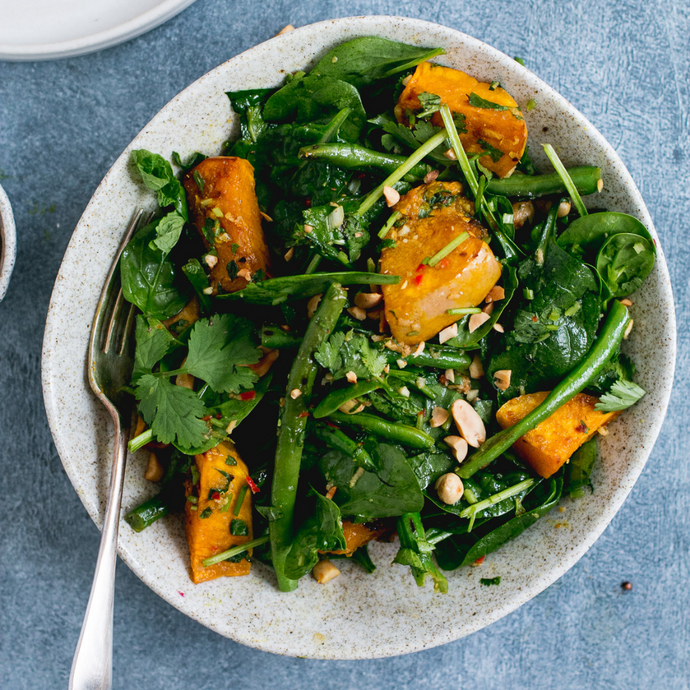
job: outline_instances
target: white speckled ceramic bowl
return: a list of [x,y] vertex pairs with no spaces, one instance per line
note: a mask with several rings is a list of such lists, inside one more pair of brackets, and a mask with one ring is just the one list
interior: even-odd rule
[[3,299],[7,291],[14,266],[16,257],[16,232],[12,209],[8,197],[0,185],[0,302]]
[[[601,443],[601,457],[593,478],[597,492],[577,502],[563,501],[566,513],[547,516],[520,537],[487,558],[482,568],[466,568],[449,574],[450,592],[444,596],[416,586],[406,567],[391,564],[397,546],[375,543],[370,551],[379,569],[369,577],[354,564],[339,561],[343,575],[324,587],[305,577],[295,593],[279,593],[271,570],[256,563],[249,577],[221,579],[195,586],[189,580],[187,547],[181,519],[167,518],[138,535],[123,524],[120,539],[120,555],[145,583],[183,612],[221,634],[250,646],[277,653],[314,658],[357,659],[395,655],[437,646],[483,628],[532,598],[566,572],[588,549],[615,515],[643,468],[661,426],[670,393],[675,357],[675,325],[670,280],[661,247],[655,269],[633,301],[634,330],[625,348],[638,364],[638,381],[649,392],[642,402],[619,418]],[[483,81],[498,79],[521,105],[534,98],[539,106],[525,114],[536,164],[546,167],[539,143],[553,142],[567,165],[594,164],[601,167],[607,185],[595,204],[635,215],[654,233],[651,219],[635,185],[616,153],[591,124],[562,97],[512,59],[477,40],[451,29],[414,19],[387,17],[359,17],[323,22],[277,37],[240,55],[202,77],[165,106],[141,132],[112,167],[92,198],[71,239],[54,289],[44,338],[43,371],[44,397],[51,429],[66,471],[94,522],[102,523],[110,461],[111,428],[106,413],[88,389],[85,364],[90,325],[101,288],[124,229],[135,207],[153,208],[154,198],[134,177],[129,162],[130,149],[146,148],[170,158],[173,149],[185,156],[197,150],[214,156],[235,129],[236,122],[224,91],[279,85],[286,73],[311,67],[329,48],[356,36],[375,35],[426,46],[443,46],[448,53],[438,61],[462,69]],[[144,457],[132,457],[125,482],[123,509],[128,510],[156,491],[143,479]],[[479,578],[501,576],[501,587],[480,587]]]

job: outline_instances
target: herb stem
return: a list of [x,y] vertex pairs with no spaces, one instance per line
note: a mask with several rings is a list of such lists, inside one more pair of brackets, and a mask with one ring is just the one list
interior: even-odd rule
[[384,239],[387,235],[390,230],[401,215],[400,211],[395,211],[389,218],[388,220],[381,230],[379,231],[378,236],[380,239]]
[[544,144],[543,147],[546,154],[557,172],[561,178],[566,189],[571,198],[573,203],[581,217],[588,214],[587,210],[581,198],[578,190],[568,172],[558,156],[555,150],[551,144]]
[[128,445],[128,449],[131,453],[135,452],[144,446],[148,443],[153,440],[153,432],[151,428],[149,428],[134,438],[129,441]]
[[369,210],[370,210],[382,195],[384,187],[394,185],[402,179],[409,171],[426,157],[426,156],[443,143],[447,136],[447,131],[445,128],[430,138],[409,156],[405,162],[401,165],[392,173],[378,186],[367,195],[355,213],[356,216],[361,217]]
[[482,311],[479,307],[467,307],[469,308],[464,308],[450,309],[446,311],[447,314],[452,315],[463,315],[479,313]]
[[535,479],[530,478],[512,486],[469,506],[459,513],[460,518],[473,518],[480,512],[509,498],[520,493],[531,486],[535,483]]
[[305,270],[305,274],[309,275],[314,273],[318,267],[323,257],[319,254],[315,254],[313,258],[310,261],[306,269]]
[[428,264],[431,267],[436,266],[441,260],[447,256],[469,237],[469,233],[465,232],[462,232],[444,247],[429,259]]
[[269,536],[267,535],[249,541],[244,544],[234,547],[202,561],[202,564],[205,568],[211,566],[233,557],[265,543],[269,540]]

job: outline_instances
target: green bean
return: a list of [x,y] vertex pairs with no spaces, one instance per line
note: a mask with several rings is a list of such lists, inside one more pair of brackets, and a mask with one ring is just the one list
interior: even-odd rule
[[310,426],[314,436],[329,446],[350,456],[357,465],[369,471],[376,471],[376,466],[371,457],[364,447],[351,439],[338,428],[319,423]]
[[271,349],[286,349],[299,347],[302,340],[301,337],[290,332],[285,332],[278,325],[272,324],[263,324],[261,331],[261,346]]
[[485,442],[456,472],[461,478],[469,478],[476,472],[485,467],[497,458],[522,436],[553,414],[557,410],[585,388],[603,369],[619,346],[630,321],[630,317],[627,308],[618,301],[614,301],[597,339],[584,361],[564,378],[550,393],[545,400],[521,420],[514,425],[496,434]]
[[431,558],[431,553],[433,546],[427,539],[421,518],[420,513],[405,513],[397,520],[397,530],[400,541],[400,548],[394,562],[405,565],[409,565],[414,578],[418,586],[423,587],[426,579],[429,574],[434,582],[434,591],[442,593],[446,593],[448,589],[448,583],[446,578],[440,571]]
[[468,368],[471,362],[471,357],[462,350],[453,347],[434,345],[427,345],[425,349],[421,354],[404,357],[399,353],[389,350],[386,353],[389,363],[396,363],[399,359],[403,359],[407,364],[444,369],[464,370]]
[[365,395],[381,387],[382,383],[376,380],[370,381],[359,381],[353,385],[332,391],[318,405],[313,412],[313,416],[318,419],[325,417],[338,410],[343,404],[360,396]]
[[312,355],[326,339],[334,327],[347,299],[346,293],[338,283],[332,283],[326,292],[309,324],[289,375],[285,405],[282,409],[278,434],[271,499],[278,516],[269,526],[272,560],[281,591],[293,591],[297,586],[297,582],[285,576],[285,561],[294,536],[293,519],[308,412],[307,403],[319,368]]
[[[561,194],[567,191],[561,176],[557,173],[529,176],[515,173],[511,177],[502,179],[492,178],[488,183],[486,191],[491,194],[500,195],[512,198],[531,199],[554,194]],[[581,195],[587,195],[600,191],[603,186],[600,168],[591,166],[578,166],[567,170],[576,188]]]
[[169,503],[165,492],[161,491],[159,494],[143,503],[129,512],[124,518],[134,531],[141,532],[162,517],[169,513]]
[[[349,170],[366,171],[372,168],[379,169],[389,174],[393,172],[407,160],[406,156],[387,153],[380,153],[355,144],[343,143],[328,144],[308,146],[300,149],[299,154],[300,158],[315,159],[323,160]],[[402,179],[411,182],[423,179],[432,168],[426,164],[418,163]]]
[[380,417],[371,414],[361,413],[350,415],[334,411],[329,417],[333,422],[353,426],[358,426],[382,438],[411,447],[427,450],[435,449],[435,443],[433,438],[424,432],[419,430],[414,427],[388,421]]

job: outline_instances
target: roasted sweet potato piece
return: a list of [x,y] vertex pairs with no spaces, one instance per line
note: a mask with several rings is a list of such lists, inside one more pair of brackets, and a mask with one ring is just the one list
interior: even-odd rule
[[[194,457],[199,475],[199,483],[195,487],[189,481],[186,486],[186,496],[196,496],[197,503],[187,501],[185,505],[187,538],[189,547],[192,579],[195,584],[220,577],[247,575],[250,571],[250,564],[246,559],[236,563],[225,561],[205,568],[202,564],[203,560],[252,539],[251,491],[246,491],[238,516],[234,514],[236,503],[241,487],[246,484],[247,469],[232,443],[225,442],[203,454]],[[247,525],[247,536],[234,536],[231,532],[231,522],[239,519]],[[226,474],[232,477],[230,482]]]
[[384,524],[375,522],[362,524],[354,523],[347,521],[343,521],[343,531],[346,542],[346,549],[329,552],[334,554],[345,555],[349,557],[360,547],[391,532],[391,529]]
[[[193,220],[209,248],[211,238],[218,254],[218,261],[211,271],[211,284],[215,292],[219,283],[226,292],[233,292],[244,288],[258,270],[270,273],[270,256],[262,228],[260,213],[255,191],[253,167],[247,160],[235,157],[215,157],[204,160],[185,176],[183,184],[187,193],[188,204]],[[228,271],[228,263],[235,262]]]
[[[459,122],[458,130],[463,147],[470,155],[487,151],[487,155],[479,158],[480,163],[500,177],[505,177],[511,174],[524,152],[527,140],[527,128],[516,102],[501,86],[491,90],[489,83],[481,83],[460,70],[425,62],[418,66],[400,97],[396,109],[396,116],[400,122],[408,124],[409,112],[414,113],[422,108],[418,95],[425,93],[435,94],[455,113],[464,116],[463,133]],[[432,123],[438,126],[443,125],[440,113],[434,113]],[[470,105],[470,97],[475,105]]]
[[[603,413],[593,409],[599,398],[580,393],[535,428],[523,436],[513,445],[513,449],[542,477],[548,478],[560,468],[582,444],[591,439],[598,429],[613,420],[620,412]],[[504,429],[515,424],[540,404],[550,392],[538,392],[517,397],[506,402],[498,411],[496,416],[499,424]]]
[[[472,202],[461,196],[462,186],[456,182],[433,182],[413,189],[396,204],[394,209],[403,213],[404,223],[389,232],[387,238],[395,240],[396,246],[383,249],[381,256],[381,273],[401,276],[399,284],[383,286],[386,315],[392,333],[398,342],[410,345],[425,341],[463,317],[446,314],[448,309],[474,307],[482,301],[501,276],[501,266],[489,246],[483,239],[486,235],[484,228],[470,217]],[[423,259],[432,257],[463,232],[467,232],[469,237],[433,267],[422,263]]]

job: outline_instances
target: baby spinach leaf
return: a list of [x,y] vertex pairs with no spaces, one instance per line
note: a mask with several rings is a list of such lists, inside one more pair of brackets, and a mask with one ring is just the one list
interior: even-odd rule
[[350,108],[350,113],[346,121],[341,125],[340,134],[344,140],[354,142],[358,140],[362,128],[366,120],[366,115],[357,89],[347,82],[327,76],[308,76],[293,79],[270,97],[264,106],[263,117],[270,122],[283,122],[295,119],[296,123],[316,122],[330,119],[344,108]]
[[319,466],[327,481],[339,487],[334,498],[339,503],[342,515],[353,515],[367,519],[399,516],[406,512],[417,512],[423,508],[424,499],[417,478],[402,452],[393,446],[385,444],[376,444],[374,460],[378,468],[376,472],[365,471],[351,487],[355,473],[359,469],[352,459],[337,451],[330,451],[321,458]]
[[616,234],[622,233],[638,235],[647,240],[652,241],[651,235],[645,226],[636,218],[627,214],[615,212],[600,212],[588,214],[573,221],[557,239],[558,245],[565,248],[570,247],[579,247],[586,250],[597,251],[607,239]]
[[303,274],[305,275],[287,276],[266,280],[259,283],[251,283],[245,288],[233,293],[219,295],[217,299],[226,300],[243,300],[250,304],[276,305],[286,301],[308,297],[325,292],[332,283],[338,283],[342,285],[358,285],[371,284],[375,285],[390,284],[397,284],[400,280],[399,276],[391,276],[374,273],[354,272]]
[[447,538],[436,545],[436,555],[439,566],[444,570],[453,570],[472,563],[478,559],[495,551],[509,541],[517,537],[540,518],[547,514],[558,502],[562,492],[563,480],[560,475],[540,485],[524,504],[524,512],[501,523],[497,527],[494,521],[488,521],[469,534],[461,534]]
[[156,236],[158,221],[154,221],[140,229],[125,248],[121,256],[120,267],[123,292],[126,299],[137,306],[145,315],[160,319],[166,319],[179,312],[187,303],[189,296],[189,289],[179,279],[172,263],[165,253],[150,245]]
[[347,546],[343,532],[340,510],[335,502],[315,492],[316,504],[314,512],[307,518],[298,531],[286,558],[285,570],[286,576],[296,580],[307,574],[315,566],[319,559],[319,551],[324,552],[347,549]]
[[376,81],[410,69],[420,63],[446,52],[441,48],[427,48],[412,46],[378,37],[363,37],[346,42],[329,51],[318,63],[311,74],[333,77],[347,82],[358,88],[368,85]]
[[132,151],[131,156],[146,187],[157,192],[158,203],[163,208],[173,205],[182,218],[186,221],[188,216],[185,191],[181,184],[174,174],[170,163],[161,156],[142,149]]
[[626,233],[620,233],[612,236],[603,244],[597,256],[596,263],[597,270],[615,297],[623,297],[636,291],[654,267],[656,252],[653,242],[639,235]]
[[230,101],[233,109],[237,114],[245,114],[250,108],[262,105],[268,99],[270,95],[276,89],[267,88],[265,89],[257,89],[243,90],[231,92],[225,92]]
[[584,496],[586,487],[593,491],[593,487],[590,479],[594,464],[597,458],[597,439],[593,438],[577,449],[570,459],[566,467],[566,471],[565,490],[569,492],[571,498],[580,498]]
[[444,453],[435,453],[425,452],[408,458],[408,461],[412,468],[419,482],[420,488],[424,490],[434,483],[439,477],[451,471],[457,466],[457,462],[448,455]]

